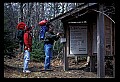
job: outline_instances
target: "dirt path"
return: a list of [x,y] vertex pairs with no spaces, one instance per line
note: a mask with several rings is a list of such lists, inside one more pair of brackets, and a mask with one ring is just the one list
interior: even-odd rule
[[90,72],[88,71],[87,73],[86,68],[82,68],[81,66],[86,62],[81,62],[76,65],[77,64],[73,63],[73,59],[72,61],[71,59],[69,63],[71,64],[69,66],[70,70],[66,71],[63,70],[63,65],[61,61],[62,60],[56,60],[53,62],[52,63],[52,71],[44,71],[42,70],[44,65],[44,63],[42,62],[33,62],[31,61],[29,65],[29,67],[32,72],[30,74],[26,74],[22,72],[23,62],[23,55],[19,55],[15,58],[9,59],[3,59],[5,60],[4,63],[4,78],[97,78],[96,73],[94,72]]

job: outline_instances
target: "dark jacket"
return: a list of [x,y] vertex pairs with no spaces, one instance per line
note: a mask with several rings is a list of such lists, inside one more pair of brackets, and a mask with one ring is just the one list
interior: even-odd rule
[[52,44],[53,46],[54,42],[55,41],[56,41],[61,37],[56,35],[52,32],[46,32],[45,35],[44,43],[47,44]]

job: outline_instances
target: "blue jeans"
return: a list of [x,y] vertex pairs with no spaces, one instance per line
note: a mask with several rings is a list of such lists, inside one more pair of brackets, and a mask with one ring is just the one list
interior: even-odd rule
[[45,70],[48,69],[50,69],[50,61],[52,57],[53,49],[53,45],[49,44],[45,44],[44,46],[45,54],[45,59],[44,66]]
[[30,58],[30,52],[27,50],[25,50],[24,55],[24,65],[23,70],[28,70],[28,66]]

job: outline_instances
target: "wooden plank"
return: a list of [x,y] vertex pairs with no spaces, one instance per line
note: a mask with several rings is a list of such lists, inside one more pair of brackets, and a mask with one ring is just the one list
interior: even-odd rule
[[113,30],[114,28],[113,35],[114,39],[113,37],[113,44],[114,42],[113,47],[113,77],[115,77],[115,25],[113,25]]
[[105,22],[104,20],[105,24],[104,23],[105,26],[105,56],[112,56],[112,21],[105,16],[104,18]]
[[[105,50],[104,46],[105,42],[104,44],[104,15],[101,13],[98,13],[97,22],[97,76],[98,78],[102,78],[105,77],[105,71],[104,58],[105,53],[104,48]],[[99,6],[99,10],[102,12],[103,12],[103,6],[101,3]]]

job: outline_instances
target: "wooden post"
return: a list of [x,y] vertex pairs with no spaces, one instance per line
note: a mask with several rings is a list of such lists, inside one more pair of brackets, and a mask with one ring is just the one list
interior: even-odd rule
[[77,65],[78,61],[78,57],[79,56],[75,55],[75,62]]
[[65,43],[63,43],[64,47],[64,58],[63,63],[64,61],[63,65],[64,63],[63,67],[64,71],[67,71],[68,69],[68,58],[66,52],[66,50]]
[[[65,51],[67,51],[66,47],[68,42],[64,43],[63,42],[64,49],[63,53],[64,51],[64,55],[63,59],[64,57],[63,62],[63,67],[64,71],[67,71],[68,69],[68,61],[67,52]],[[68,33],[68,28],[64,28],[64,33],[67,40],[69,38],[66,36],[70,35]],[[67,27],[66,24],[63,23],[64,27]]]
[[91,37],[89,41],[90,41],[90,48],[89,46],[90,50],[90,72],[93,72],[95,69],[94,59],[93,54],[92,48],[93,42],[93,27],[92,22],[88,23],[90,24],[90,37]]
[[114,28],[113,35],[114,38],[113,39],[114,44],[113,45],[114,49],[113,50],[113,63],[114,61],[113,66],[113,76],[115,79],[115,25],[113,25],[113,30]]
[[[104,46],[105,42],[104,44],[104,15],[101,13],[98,13],[97,22],[97,76],[98,78],[102,78],[105,77],[105,71],[104,58],[105,51],[103,50],[105,49]],[[103,12],[103,6],[101,3],[99,6],[99,10],[102,12]]]
[[[93,28],[95,28],[95,27],[93,27],[93,21],[91,21],[91,19],[88,20],[88,58],[87,58],[87,61],[89,59],[89,63],[90,63],[90,72],[92,72],[95,71],[95,64],[94,63],[95,63],[95,60],[93,56],[93,49],[92,49],[93,48],[93,37],[95,37],[93,36]],[[88,62],[88,61],[87,62]]]
[[96,65],[96,61],[97,49],[97,27],[95,23],[91,23],[94,25],[92,25],[93,29],[93,33],[92,31],[93,35],[92,33],[93,37],[92,44],[93,42],[92,47],[92,59],[91,57],[92,61],[92,71],[96,71],[95,67]]

